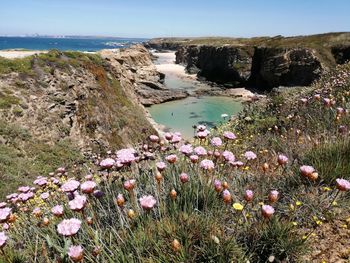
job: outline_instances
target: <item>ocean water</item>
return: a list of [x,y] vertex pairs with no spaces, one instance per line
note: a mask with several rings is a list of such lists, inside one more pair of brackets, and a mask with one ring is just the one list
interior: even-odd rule
[[133,44],[142,43],[148,39],[130,38],[54,38],[32,37],[0,37],[0,50],[9,49],[18,49],[39,50],[43,50],[56,49],[64,51],[64,50],[85,51],[97,51],[102,49],[117,48],[127,47]]
[[190,139],[193,135],[193,125],[204,124],[211,128],[228,120],[221,117],[222,114],[228,114],[229,116],[237,114],[242,108],[242,103],[239,101],[228,97],[214,96],[205,96],[201,97],[190,97],[180,100],[173,101],[151,106],[149,109],[150,114],[156,122],[165,126],[168,130],[173,132],[178,131],[182,133],[185,138]]

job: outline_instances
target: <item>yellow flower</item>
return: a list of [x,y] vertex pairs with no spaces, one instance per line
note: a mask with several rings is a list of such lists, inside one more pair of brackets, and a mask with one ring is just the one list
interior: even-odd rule
[[235,210],[240,211],[242,211],[244,207],[242,204],[238,203],[234,203],[232,206]]
[[248,166],[246,166],[242,169],[245,170],[249,170],[251,168]]
[[335,201],[333,201],[332,204],[333,206],[337,206],[338,203]]
[[293,204],[290,204],[289,208],[290,206],[290,210],[293,210],[291,211],[295,210],[295,208]]
[[318,220],[316,222],[317,225],[321,225],[322,223],[322,221]]
[[297,226],[299,224],[296,222],[292,222],[292,225]]
[[302,204],[302,202],[298,201],[296,201],[296,205],[299,206],[303,205]]
[[332,189],[328,187],[324,187],[323,190],[326,191],[330,191]]
[[305,235],[301,238],[304,240],[308,239],[307,238],[307,236]]
[[262,206],[265,204],[263,202],[259,202],[259,205]]
[[341,225],[342,228],[347,228],[349,227],[345,224]]

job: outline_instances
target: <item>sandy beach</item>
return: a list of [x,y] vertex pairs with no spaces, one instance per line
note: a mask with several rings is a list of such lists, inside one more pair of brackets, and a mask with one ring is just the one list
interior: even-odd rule
[[45,53],[49,52],[44,50],[40,51],[41,50],[36,51],[22,50],[0,50],[0,56],[6,58],[10,59],[21,58],[29,56],[36,54]]

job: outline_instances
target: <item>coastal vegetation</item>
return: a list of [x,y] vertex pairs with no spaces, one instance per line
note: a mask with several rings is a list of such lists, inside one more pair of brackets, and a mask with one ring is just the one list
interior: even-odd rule
[[[92,155],[82,165],[70,166],[64,161],[50,172],[46,170],[30,184],[20,186],[16,192],[7,194],[5,203],[1,203],[0,214],[3,230],[0,234],[1,255],[4,262],[214,262],[341,262],[349,260],[349,179],[350,65],[345,63],[329,71],[310,87],[274,90],[265,98],[247,104],[238,117],[210,131],[203,125],[194,127],[195,139],[191,142],[182,139],[180,133],[166,133],[163,138],[150,131],[143,131],[143,139],[124,149],[111,145],[101,150],[101,155]],[[31,135],[24,129],[15,126],[1,128],[3,133],[18,134],[16,139],[26,138]],[[102,89],[110,89],[104,72],[91,65],[95,77]],[[129,106],[126,102],[120,104],[122,108]],[[43,159],[42,164],[51,161]],[[343,240],[339,246],[339,236]]]
[[31,181],[37,176],[47,174],[58,166],[73,167],[80,164],[85,160],[84,153],[92,151],[96,153],[108,146],[119,147],[131,142],[139,142],[144,136],[142,129],[153,131],[153,127],[149,123],[144,115],[143,109],[126,94],[127,87],[120,86],[120,79],[115,76],[105,59],[97,54],[87,54],[80,52],[52,50],[48,52],[17,59],[0,58],[0,173],[1,177],[0,194],[2,199],[10,189],[15,190],[19,184],[26,184]]

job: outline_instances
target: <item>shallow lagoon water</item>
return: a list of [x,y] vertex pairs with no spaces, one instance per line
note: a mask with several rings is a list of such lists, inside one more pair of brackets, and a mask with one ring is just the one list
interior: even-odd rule
[[190,139],[193,135],[193,125],[204,124],[210,127],[212,127],[220,123],[226,121],[220,116],[223,114],[233,115],[238,113],[242,108],[242,102],[227,97],[213,96],[204,96],[202,97],[191,97],[181,100],[173,101],[151,106],[149,111],[156,122],[165,126],[171,131],[178,131],[182,133],[184,137]]
[[[229,97],[215,96],[191,96],[184,99],[173,101],[151,106],[149,110],[152,117],[157,123],[165,126],[167,130],[174,132],[177,131],[181,132],[186,139],[190,139],[194,136],[193,125],[204,124],[210,128],[227,120],[221,118],[221,114],[236,115],[242,108],[242,102]],[[175,65],[175,53],[155,53],[159,57],[155,63],[157,65],[162,65],[157,69],[165,74],[165,85],[170,89],[184,89],[191,94],[201,83],[186,75],[183,66],[179,65]]]

